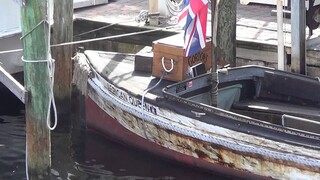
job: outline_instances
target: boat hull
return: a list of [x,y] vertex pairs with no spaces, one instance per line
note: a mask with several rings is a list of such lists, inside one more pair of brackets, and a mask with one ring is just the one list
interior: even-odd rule
[[[223,165],[210,163],[199,158],[195,158],[173,150],[169,149],[157,144],[150,141],[134,133],[123,126],[118,122],[118,120],[112,117],[108,114],[89,97],[86,100],[86,117],[87,127],[92,130],[102,135],[111,140],[139,150],[150,153],[163,158],[167,160],[178,162],[184,165],[201,169],[205,171],[211,172],[218,175],[222,175],[227,178],[231,178],[258,179],[262,179],[266,177],[264,177],[252,174],[252,173],[240,171]],[[120,110],[116,110],[117,112]]]
[[[307,165],[307,161],[303,162],[305,157],[297,157],[298,160],[292,160],[295,156],[286,154],[282,149],[283,144],[270,142],[264,139],[250,135],[243,134],[236,135],[237,133],[218,127],[208,127],[208,129],[213,128],[216,134],[209,137],[214,141],[209,142],[195,137],[201,136],[201,131],[194,130],[189,131],[197,135],[187,135],[165,127],[165,125],[157,124],[142,119],[136,109],[132,111],[126,110],[129,108],[136,108],[135,106],[119,104],[127,95],[119,89],[111,85],[99,85],[99,79],[89,80],[86,102],[86,115],[87,127],[96,131],[116,141],[153,154],[191,166],[199,168],[216,173],[226,175],[235,178],[257,179],[266,178],[290,178],[301,177],[309,179],[315,179],[320,178],[319,169],[316,165]],[[178,124],[174,125],[175,123],[183,120],[183,117],[173,113],[170,115],[169,111],[165,113],[160,113],[160,111],[165,111],[165,109],[158,107],[154,107],[158,113],[156,116],[170,116],[174,128],[180,129]],[[229,139],[229,137],[222,137],[226,134],[235,134],[239,139]],[[251,144],[241,144],[243,140],[248,140],[247,143],[254,142]],[[280,146],[279,150],[266,146]],[[192,119],[187,124],[195,123]],[[240,144],[235,148],[232,144]],[[146,110],[147,115],[153,115]],[[207,134],[204,130],[202,134]],[[319,163],[316,159],[314,163]],[[206,126],[204,124],[198,126]],[[250,149],[258,149],[253,151]],[[113,103],[112,99],[116,100]]]

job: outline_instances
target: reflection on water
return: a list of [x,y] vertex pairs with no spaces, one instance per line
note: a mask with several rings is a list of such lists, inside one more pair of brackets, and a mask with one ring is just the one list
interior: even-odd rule
[[[87,132],[82,129],[72,128],[68,126],[63,127],[60,122],[57,129],[52,132],[52,162],[51,179],[126,179],[143,180],[164,179],[168,180],[175,179],[217,179],[217,176],[172,163],[164,161],[158,158],[145,153],[136,151],[113,142],[93,132]],[[26,179],[25,172],[25,123],[23,112],[12,116],[4,115],[0,115],[0,179]]]

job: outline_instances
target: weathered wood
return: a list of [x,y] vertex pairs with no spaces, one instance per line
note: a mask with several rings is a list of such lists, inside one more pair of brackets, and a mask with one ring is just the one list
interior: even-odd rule
[[212,22],[214,51],[214,58],[218,65],[222,66],[228,64],[232,66],[236,66],[236,15],[237,1],[231,0],[233,1],[227,0],[219,0],[215,2],[213,10],[214,13]]
[[[162,58],[164,58],[164,65],[167,70],[174,68],[162,78],[173,81],[180,81],[185,79],[190,78],[189,72],[189,68],[200,63],[204,64],[206,70],[208,70],[212,67],[211,62],[211,40],[206,40],[206,47],[200,51],[193,55],[185,57],[185,50],[183,46],[183,34],[176,35],[161,39],[157,41],[154,41],[153,46],[154,53],[153,60],[152,75],[156,77],[162,77],[164,69],[162,62]],[[173,65],[171,64],[171,60],[173,60]]]
[[23,86],[13,77],[0,66],[0,82],[4,84],[18,99],[20,99],[21,102],[25,103],[25,99],[26,99],[27,92]]
[[27,162],[27,172],[29,176],[29,179],[49,179],[51,166],[51,155],[50,132],[49,128],[47,126],[47,114],[49,102],[49,88],[47,63],[43,62],[37,62],[36,61],[48,59],[48,24],[45,20],[47,15],[47,1],[43,0],[34,0],[32,1],[27,1],[26,5],[22,7],[21,13],[22,21],[22,30],[23,38],[22,38],[24,53],[23,51],[24,60],[35,61],[35,62],[26,62],[24,66],[24,76],[25,88],[31,94],[25,103],[26,111],[25,115],[26,121],[26,140],[27,148],[26,152]]
[[150,46],[146,46],[146,47],[142,49],[142,50],[137,53],[136,53],[135,57],[134,70],[137,71],[152,72],[153,58],[153,54],[152,47]]
[[[71,104],[71,93],[72,85],[71,87],[72,75],[72,63],[71,58],[73,54],[72,45],[67,46],[63,46],[57,47],[52,48],[52,55],[55,60],[56,66],[54,89],[55,100],[59,117],[62,115],[70,114]],[[53,44],[57,44],[67,42],[73,42],[73,0],[54,0],[54,21],[51,40]]]

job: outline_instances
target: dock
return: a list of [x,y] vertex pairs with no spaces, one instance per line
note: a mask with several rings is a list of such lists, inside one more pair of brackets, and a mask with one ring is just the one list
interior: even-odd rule
[[[76,71],[73,75],[73,68],[77,69],[72,63],[77,63],[77,57],[73,57],[73,53],[91,49],[136,54],[149,47],[148,53],[152,53],[147,61],[155,66],[155,56],[150,50],[156,40],[183,32],[181,27],[177,26],[178,12],[174,10],[167,10],[164,15],[154,5],[160,1],[164,8],[170,0],[105,0],[106,4],[96,4],[92,0],[93,6],[74,9],[74,1],[65,1],[50,3],[49,1],[35,0],[27,3],[20,1],[20,6],[16,9],[21,11],[21,27],[15,32],[15,36],[19,37],[16,42],[19,46],[7,49],[6,44],[15,45],[2,41],[0,48],[0,55],[15,52],[23,52],[23,54],[15,54],[15,58],[7,58],[0,56],[0,88],[5,87],[25,105],[26,135],[26,174],[35,177],[50,178],[51,160],[51,132],[57,127],[58,117],[71,114],[71,103],[72,85],[78,84],[72,82],[72,76],[77,77]],[[283,26],[284,32],[284,50],[277,51],[279,35],[277,29],[282,23],[277,23],[277,16],[274,15],[275,5],[269,5],[255,4],[243,5],[238,1],[219,1],[211,7],[217,9],[218,14],[214,15],[208,15],[207,24],[207,40],[204,36],[203,41],[208,40],[207,45],[212,45],[211,51],[204,55],[211,65],[206,69],[216,73],[217,64],[219,68],[231,66],[256,65],[278,68],[278,54],[284,54],[283,68],[278,69],[299,73],[318,78],[314,83],[318,83],[320,75],[320,29],[304,31],[304,23],[305,4],[301,1],[294,5],[292,16],[295,21],[291,24],[290,18],[285,18]],[[119,104],[129,108],[127,114],[135,120],[148,120],[143,112],[145,108],[149,109],[144,93],[140,102],[136,92],[132,90],[134,100],[127,105]],[[80,102],[74,109],[89,110],[86,118],[90,119],[90,109],[100,109],[91,112],[93,119],[107,107],[90,106],[91,100],[74,89],[75,99]],[[219,147],[230,149],[231,154],[238,150],[236,141],[234,147],[229,147],[229,139],[234,137],[226,137],[226,143],[222,144],[215,139],[197,141],[205,145],[209,142]],[[164,63],[164,58],[162,54],[162,69],[169,73],[173,70],[175,56],[171,60],[171,69],[167,70]],[[195,136],[184,133],[190,128],[178,127],[183,130],[182,137],[187,141]],[[242,147],[244,153],[257,153],[254,151],[247,151],[249,142],[243,142]],[[105,117],[117,117],[117,108],[111,108],[110,113]],[[24,80],[17,81],[14,77],[15,72],[23,74]],[[90,84],[89,74],[84,73],[83,84]],[[214,100],[211,104],[216,105],[217,87],[211,93]],[[120,66],[105,61],[112,66],[102,70],[115,69]],[[169,116],[158,117],[165,119],[164,124],[171,124]],[[149,116],[152,121],[148,122],[150,127],[156,127],[162,124],[152,124],[153,116]],[[281,155],[278,162],[286,162],[287,156]],[[197,134],[199,130],[197,126],[194,132],[189,131],[199,137],[203,134]],[[235,154],[236,160],[243,158],[243,154]],[[209,136],[217,130],[212,128],[205,137]],[[141,88],[139,92],[147,93],[150,89]],[[156,151],[163,151],[159,146],[153,146]],[[216,75],[212,73],[213,80],[218,83]],[[256,87],[247,87],[247,89],[260,89],[260,85]],[[124,112],[124,118],[127,110],[119,108],[119,112]],[[172,158],[181,159],[177,152]],[[247,136],[251,139],[255,135],[250,132]],[[159,130],[173,130],[164,126]],[[250,124],[244,118],[240,123]],[[258,160],[263,153],[258,153],[257,158],[252,160]],[[53,8],[54,24],[50,13]],[[22,69],[15,71],[11,70],[18,66]],[[200,118],[201,113],[195,112],[196,117]],[[83,115],[85,111],[78,114],[81,120]],[[138,106],[142,108],[142,113],[137,111]],[[171,109],[163,111],[170,115]],[[157,109],[150,109],[150,112],[158,112]],[[224,118],[229,118],[230,114],[226,113]],[[146,140],[150,140],[144,130]],[[209,84],[202,88],[215,86]],[[116,101],[122,97],[111,98]],[[246,70],[240,74],[249,74]],[[252,84],[258,84],[255,78]],[[138,132],[136,138],[142,138]],[[4,66],[13,65],[12,69]],[[23,51],[19,45],[23,43]],[[233,55],[224,59],[225,55]],[[193,66],[190,62],[185,66]],[[120,70],[128,70],[125,66]],[[198,154],[196,150],[190,154]],[[111,87],[118,85],[106,84]],[[167,79],[180,81],[181,79]],[[119,82],[126,82],[122,78]],[[112,107],[118,105],[110,103]],[[317,171],[310,168],[313,173]],[[53,113],[55,118],[50,118]],[[180,57],[186,54],[180,53]],[[115,74],[117,78],[122,76]],[[211,127],[217,127],[215,123]],[[273,155],[273,151],[267,152]],[[127,136],[118,137],[123,139]],[[110,56],[109,60],[115,58]],[[91,85],[92,88],[99,87]],[[209,154],[204,153],[207,158]],[[119,92],[126,91],[119,89]],[[224,162],[227,166],[229,162]]]
[[[271,5],[257,4],[251,3],[247,5],[243,5],[238,2],[237,7],[237,22],[236,20],[237,31],[236,35],[237,39],[237,66],[252,64],[277,68],[277,53],[277,17],[274,13],[276,6]],[[139,28],[150,28],[150,24],[146,26],[144,22],[136,22],[135,19],[141,11],[149,9],[149,2],[145,0],[118,0],[116,1],[111,1],[107,4],[94,7],[79,9],[75,10],[74,15],[75,19],[84,19],[93,22],[111,24],[115,24]],[[320,77],[320,62],[318,58],[320,54],[320,41],[318,37],[320,34],[320,30],[319,28],[313,31],[313,35],[309,35],[309,31],[306,27],[306,51],[307,75],[315,77]],[[284,39],[287,65],[284,69],[288,70],[291,59],[291,18],[285,18],[283,27],[284,33]],[[160,17],[162,22],[159,27],[163,27],[175,25],[175,21],[171,18]],[[167,31],[179,32],[182,29],[172,28]],[[208,17],[208,27],[210,26],[211,19]],[[208,34],[209,34],[212,29],[208,28]]]
[[[180,28],[176,26],[176,18],[161,16],[159,18],[160,25],[156,26],[151,26],[143,21],[137,22],[136,20],[141,12],[149,10],[149,2],[145,0],[110,0],[108,3],[91,7],[79,8],[74,10],[74,30],[74,39],[79,40],[88,39],[99,36],[109,36],[108,29],[96,34],[82,36],[81,38],[77,37],[78,33],[76,29],[82,28],[86,31],[107,25],[114,26],[120,26],[114,29],[121,28],[127,28],[128,33],[144,29],[171,27],[163,31],[157,33],[153,33],[152,37],[148,37],[147,41],[143,41],[142,44],[138,44],[135,38],[120,39],[120,42],[132,42],[138,45],[134,47],[131,47],[130,51],[135,52],[141,49],[145,46],[151,46],[153,40],[176,33],[182,32]],[[237,31],[236,35],[237,39],[236,44],[237,48],[236,61],[237,66],[252,64],[277,68],[277,17],[273,12],[277,7],[272,5],[256,4],[243,5],[237,2],[237,16],[236,23]],[[320,33],[320,29],[313,30],[313,35],[309,35],[308,27],[306,33],[306,53],[307,75],[314,77],[320,77],[320,42],[319,38]],[[1,82],[7,87],[24,103],[26,92],[21,84],[18,83],[4,68],[0,69]],[[291,59],[291,18],[285,18],[283,27],[284,33],[285,52],[287,65],[285,68],[288,71]],[[121,44],[112,50],[118,51],[124,51],[128,49],[119,46],[126,46]],[[209,28],[211,19],[209,14],[208,23]],[[208,35],[212,29],[208,28]],[[101,47],[104,49],[106,45]],[[107,45],[109,47],[114,45]]]

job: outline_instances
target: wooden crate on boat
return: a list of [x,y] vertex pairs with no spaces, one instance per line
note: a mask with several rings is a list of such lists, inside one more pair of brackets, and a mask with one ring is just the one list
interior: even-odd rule
[[204,63],[206,71],[211,68],[211,40],[207,38],[206,47],[199,52],[191,56],[187,57],[184,56],[183,39],[183,34],[178,34],[173,36],[172,36],[158,40],[153,42],[153,49],[154,53],[153,60],[152,75],[156,77],[161,77],[163,71],[162,58],[164,58],[164,65],[167,70],[171,69],[171,58],[173,61],[173,69],[171,72],[164,76],[164,79],[175,81],[180,81],[189,78],[189,68],[195,65],[200,63]]

